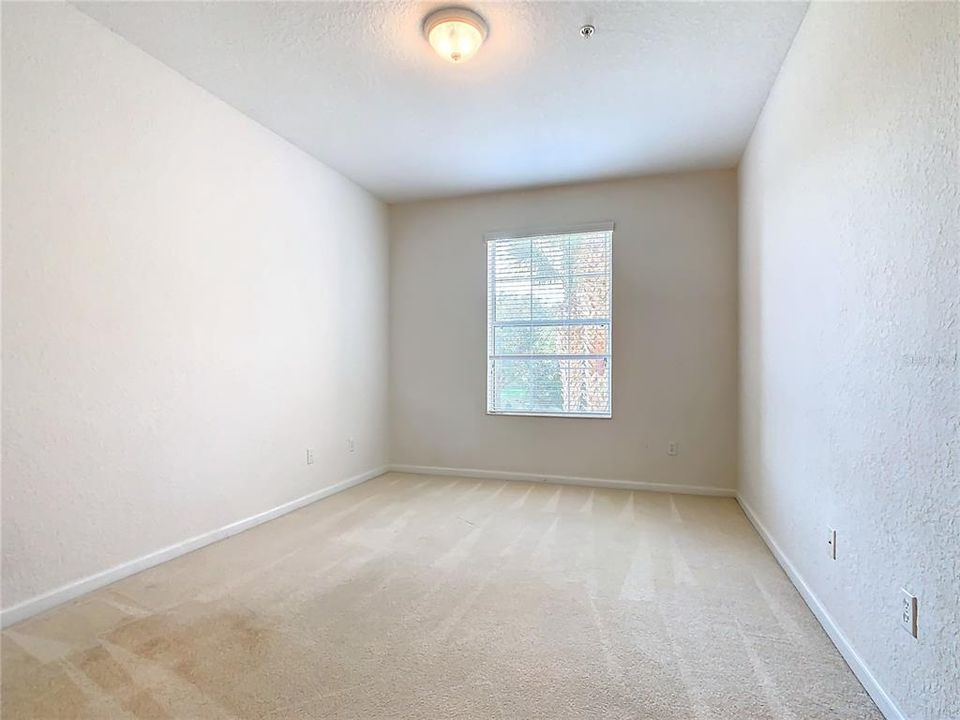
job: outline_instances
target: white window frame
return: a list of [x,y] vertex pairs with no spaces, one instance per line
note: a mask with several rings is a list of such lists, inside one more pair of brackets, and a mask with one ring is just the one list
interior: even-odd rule
[[[518,230],[492,231],[484,234],[485,278],[487,302],[486,313],[487,354],[486,359],[486,377],[484,403],[487,415],[496,416],[504,416],[610,420],[613,416],[613,269],[614,262],[613,239],[615,223],[610,220],[562,226],[529,227]],[[490,405],[493,368],[491,360],[493,350],[491,333],[492,321],[490,314],[491,302],[491,284],[489,274],[489,242],[499,240],[513,240],[531,237],[577,234],[591,232],[609,232],[611,236],[611,244],[608,283],[610,298],[610,310],[608,340],[608,351],[605,357],[609,358],[607,369],[608,374],[609,400],[608,413],[561,413],[506,411],[492,410]],[[589,359],[590,356],[575,356]]]

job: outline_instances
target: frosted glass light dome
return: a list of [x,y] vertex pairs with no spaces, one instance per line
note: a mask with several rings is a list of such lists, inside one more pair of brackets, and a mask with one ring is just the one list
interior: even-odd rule
[[481,17],[470,10],[459,8],[446,8],[433,13],[424,20],[424,33],[429,43],[440,56],[453,63],[462,63],[474,56],[486,38],[487,34],[487,26]]

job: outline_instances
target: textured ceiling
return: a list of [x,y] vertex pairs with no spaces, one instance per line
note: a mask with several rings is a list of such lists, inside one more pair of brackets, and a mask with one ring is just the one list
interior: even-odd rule
[[[488,20],[491,35],[479,54],[467,64],[453,66],[436,56],[420,34],[423,15],[441,5],[409,2],[223,3],[165,2],[82,2],[76,6],[171,67],[387,201],[394,201],[697,168],[726,167],[736,164],[806,9],[806,3],[777,2],[709,3],[663,2],[477,2],[469,5]],[[577,32],[586,21],[597,25],[595,36],[585,41]]]

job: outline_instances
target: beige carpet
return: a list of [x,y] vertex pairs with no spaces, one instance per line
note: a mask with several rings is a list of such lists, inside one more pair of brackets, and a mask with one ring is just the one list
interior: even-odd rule
[[450,718],[691,720],[782,718],[792,720],[880,719],[880,715],[732,499],[389,474],[250,531],[145,572],[4,631],[2,649],[2,718],[19,718]]

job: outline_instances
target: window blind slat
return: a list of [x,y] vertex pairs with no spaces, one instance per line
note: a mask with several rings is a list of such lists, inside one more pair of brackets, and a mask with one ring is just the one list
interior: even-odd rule
[[611,417],[611,349],[612,229],[510,238],[501,236],[488,240],[488,413],[564,416]]

